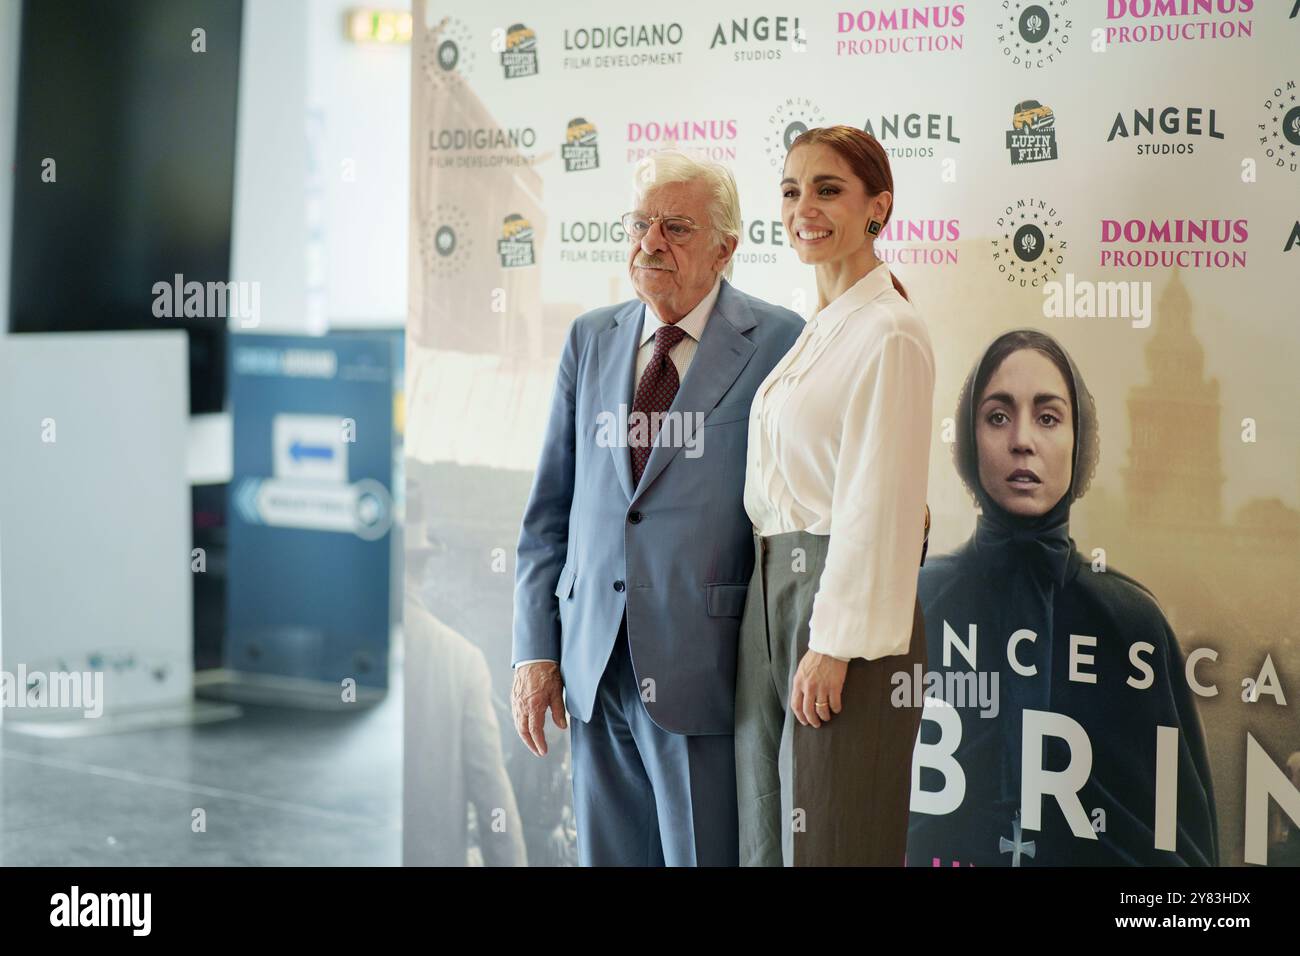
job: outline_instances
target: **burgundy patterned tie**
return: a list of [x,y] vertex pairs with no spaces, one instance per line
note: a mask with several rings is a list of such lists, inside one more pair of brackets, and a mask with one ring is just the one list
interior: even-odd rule
[[669,352],[686,335],[685,331],[673,325],[664,325],[657,330],[653,355],[641,378],[634,397],[632,415],[640,412],[649,418],[649,442],[642,446],[631,437],[636,429],[636,419],[629,415],[629,440],[634,487],[639,484],[659,428],[659,420],[654,414],[668,411],[679,388],[679,377]]

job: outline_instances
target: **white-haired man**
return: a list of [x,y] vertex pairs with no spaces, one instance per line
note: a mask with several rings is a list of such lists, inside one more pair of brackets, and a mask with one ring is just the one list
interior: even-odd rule
[[622,218],[628,237],[628,268],[638,299],[585,313],[572,324],[561,360],[542,454],[524,516],[517,551],[512,708],[518,734],[536,755],[546,755],[545,712],[563,729],[572,713],[573,791],[580,861],[585,865],[735,865],[738,861],[734,742],[734,690],[738,632],[753,561],[752,527],[743,505],[749,413],[755,389],[803,330],[800,316],[737,291],[727,280],[742,227],[735,182],[727,169],[672,152],[655,154],[639,171],[634,208]]

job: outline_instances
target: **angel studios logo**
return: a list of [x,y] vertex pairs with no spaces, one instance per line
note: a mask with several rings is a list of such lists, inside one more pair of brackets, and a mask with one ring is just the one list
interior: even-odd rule
[[1269,165],[1294,174],[1300,167],[1300,104],[1297,100],[1297,81],[1289,80],[1273,88],[1263,104],[1263,119],[1258,125],[1259,141]]
[[568,122],[565,141],[561,146],[561,155],[567,172],[595,169],[599,167],[599,161],[596,126],[582,117],[576,117]]
[[911,158],[934,158],[937,150],[952,149],[962,142],[956,134],[953,114],[912,112],[886,114],[870,117],[863,123],[862,130],[878,140],[892,160]]
[[420,258],[426,275],[445,278],[459,274],[469,259],[472,247],[468,218],[458,206],[448,203],[439,203],[422,219],[418,237]]
[[1011,165],[1015,165],[1055,160],[1059,157],[1055,126],[1055,113],[1051,108],[1034,99],[1018,102],[1012,110],[1011,129],[1006,132],[1005,144],[1010,156]]
[[538,63],[537,39],[534,31],[521,23],[517,23],[508,28],[504,48],[500,53],[502,68],[506,79],[538,75]]
[[534,227],[522,214],[515,213],[509,215],[503,220],[501,237],[497,244],[502,267],[509,268],[531,266],[535,264],[533,238],[534,240]]
[[425,31],[418,56],[419,67],[429,84],[439,88],[446,88],[462,83],[473,70],[476,58],[472,47],[470,30],[463,22],[453,17],[447,17],[435,28]]
[[1057,209],[1045,200],[1034,198],[1021,198],[1007,204],[995,222],[998,235],[992,239],[994,266],[1008,283],[1024,288],[1037,288],[1057,275],[1064,262],[1067,245],[1063,232],[1064,223]]
[[1041,2],[1023,2],[1019,0],[1003,0],[997,22],[998,38],[1003,54],[1016,66],[1033,69],[1049,66],[1060,57],[1069,41],[1073,22],[1066,13],[1070,0],[1045,0]]
[[809,129],[824,126],[826,122],[825,114],[808,98],[787,98],[769,113],[767,131],[764,137],[764,152],[773,168],[782,168],[792,142]]

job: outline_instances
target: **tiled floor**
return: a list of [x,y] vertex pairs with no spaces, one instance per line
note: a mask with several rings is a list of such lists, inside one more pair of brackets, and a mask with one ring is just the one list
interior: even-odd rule
[[[340,713],[241,704],[241,718],[194,726],[66,739],[37,738],[5,729],[0,736],[0,865],[395,865],[401,861],[401,673],[394,667],[388,697],[376,706]],[[192,821],[198,808],[206,812],[206,832],[193,832]]]

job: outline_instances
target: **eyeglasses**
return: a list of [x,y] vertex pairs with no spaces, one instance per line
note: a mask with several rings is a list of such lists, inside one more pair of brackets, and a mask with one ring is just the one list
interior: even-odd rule
[[654,223],[659,222],[664,235],[670,243],[681,244],[689,241],[696,231],[705,228],[687,217],[679,216],[651,216],[639,211],[625,213],[621,218],[621,222],[629,237],[634,240],[639,241],[647,235]]

